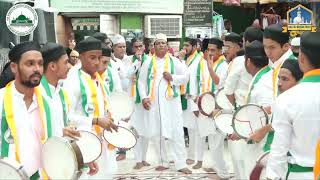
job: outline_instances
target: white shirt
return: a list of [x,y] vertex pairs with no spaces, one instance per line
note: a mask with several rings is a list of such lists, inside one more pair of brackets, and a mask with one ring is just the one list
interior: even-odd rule
[[[41,153],[42,147],[41,140],[41,136],[44,132],[41,126],[40,112],[35,95],[33,96],[33,100],[31,104],[27,110],[27,108],[24,99],[23,101],[24,95],[17,91],[13,81],[12,88],[12,100],[14,108],[13,109],[15,126],[17,131],[17,135],[19,146],[19,152],[20,162],[24,167],[24,169],[29,177],[31,176],[41,168]],[[14,144],[9,144],[9,159],[16,160],[15,152],[16,152]],[[2,115],[5,87],[0,90],[0,110]],[[0,124],[1,126],[2,116],[0,116]]]
[[[273,179],[283,177],[287,174],[287,164],[288,162],[302,166],[309,167],[313,167],[315,160],[315,155],[314,148],[315,150],[317,140],[320,136],[320,83],[301,83],[282,93],[277,99],[273,111],[273,120],[272,125],[275,131],[275,133],[267,166],[267,177]],[[287,154],[288,150],[292,156],[288,158]],[[313,177],[309,178],[313,180]]]
[[141,64],[141,61],[137,61],[134,63],[132,63],[132,56],[130,56],[124,55],[123,59],[119,59],[113,56],[112,54],[112,57],[111,64],[115,71],[119,73],[119,76],[121,81],[122,89],[127,92],[130,87],[131,83],[131,78],[134,73],[138,70]]
[[[264,74],[261,78],[254,86],[254,87],[251,92],[249,103],[252,103],[261,106],[266,107],[271,106],[273,102],[272,89],[270,76],[267,76],[267,74]],[[271,71],[270,69],[269,73]],[[252,81],[254,80],[253,78]],[[265,76],[267,77],[264,77]]]
[[229,64],[230,68],[224,87],[224,91],[226,95],[230,95],[234,94],[235,97],[235,101],[237,105],[241,106],[245,104],[245,98],[248,92],[248,88],[250,83],[252,79],[252,77],[247,71],[245,67],[245,60],[244,56],[238,56]]
[[58,83],[57,87],[55,87],[52,85],[48,83],[51,92],[52,98],[49,96],[48,96],[43,86],[40,83],[41,93],[42,95],[48,103],[50,107],[52,133],[52,136],[57,136],[62,137],[63,135],[64,121],[63,108],[59,93],[61,89],[62,84],[60,83]]
[[220,89],[224,87],[226,79],[227,79],[228,71],[228,63],[226,61],[226,60],[224,61],[220,64],[215,72],[219,78],[219,83],[217,86],[216,84],[215,93]]

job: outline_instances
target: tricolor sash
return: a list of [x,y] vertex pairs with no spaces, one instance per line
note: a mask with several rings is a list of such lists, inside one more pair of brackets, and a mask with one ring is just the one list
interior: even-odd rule
[[[104,116],[106,114],[100,114],[100,109],[103,108],[104,112],[106,112],[108,108],[107,99],[107,89],[101,77],[98,73],[95,73],[95,76],[100,85],[101,90],[103,94],[104,103],[104,107],[99,107],[98,99],[97,94],[98,89],[94,82],[89,75],[86,75],[81,72],[81,68],[78,71],[78,76],[80,84],[81,99],[82,109],[84,113],[87,117],[97,118],[101,116]],[[101,133],[101,129],[100,127],[95,125],[95,129],[97,133]]]
[[[68,124],[68,119],[67,114],[69,111],[70,107],[70,103],[69,98],[66,92],[66,91],[61,88],[59,91],[59,95],[61,103],[63,110],[63,118],[64,126],[66,127]],[[52,96],[50,88],[45,76],[42,76],[41,83],[42,87],[44,88],[45,92],[46,93],[48,97],[52,98]]]
[[[211,77],[210,75],[207,81],[207,86],[208,90],[207,88],[206,92],[210,92],[209,91],[213,93],[214,93],[214,92],[216,89],[215,85],[212,78]],[[216,72],[220,65],[224,62],[225,62],[225,58],[222,54],[218,59],[218,60],[215,61],[212,68],[213,68],[213,71]]]
[[[194,53],[187,58],[186,63],[186,64],[189,68],[195,60],[200,54],[196,51]],[[190,82],[188,82],[187,85],[187,87],[186,87],[183,85],[180,86],[180,94],[182,95],[191,93],[190,92]]]
[[[155,82],[156,78],[157,70],[156,56],[154,55],[150,63],[148,68],[147,83],[147,92],[148,96],[152,102],[154,99]],[[169,64],[170,66],[170,73],[172,74],[176,73],[174,71],[174,65],[173,61],[171,57],[170,58],[168,52],[165,56],[164,72],[169,72]],[[176,88],[174,85],[171,88],[170,81],[167,86],[167,98],[177,97],[178,95]]]
[[[6,85],[4,93],[4,97],[2,113],[1,130],[1,143],[2,141],[1,148],[1,157],[8,157],[9,150],[9,146],[8,142],[4,139],[5,133],[8,129],[9,128],[14,141],[15,149],[15,153],[16,161],[20,163],[19,148],[19,141],[16,126],[15,127],[14,111],[13,113],[14,106],[12,90],[14,81],[12,81]],[[38,106],[40,111],[40,115],[41,125],[43,129],[44,133],[41,136],[41,143],[44,144],[44,143],[52,134],[51,123],[51,119],[50,108],[46,100],[42,97],[39,86],[38,86],[34,88],[34,93],[36,97]]]
[[[131,89],[130,93],[131,97],[133,97],[135,99],[135,103],[137,104],[141,102],[140,93],[139,95],[138,87],[138,83],[139,75],[140,71],[138,70],[137,70],[134,76],[131,81],[131,86],[130,90]],[[143,54],[141,58],[141,67],[142,65],[147,58],[147,55],[145,54]],[[133,63],[139,59],[134,55],[132,59],[132,63]]]

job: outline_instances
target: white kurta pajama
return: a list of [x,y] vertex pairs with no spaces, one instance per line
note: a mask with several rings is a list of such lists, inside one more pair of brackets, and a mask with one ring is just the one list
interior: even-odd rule
[[[248,88],[252,77],[246,70],[245,65],[245,57],[243,56],[239,56],[235,58],[234,58],[230,64],[229,63],[228,75],[224,87],[224,91],[226,95],[230,95],[234,94],[235,99],[235,103],[237,107],[241,106],[245,104],[245,99],[248,92]],[[232,159],[233,163],[233,167],[236,179],[245,179],[244,161],[244,157],[243,152],[239,151],[239,149],[243,149],[247,144],[243,141],[233,141],[229,140],[228,143],[228,148],[231,154]]]
[[[40,109],[37,102],[36,96],[34,94],[31,105],[27,109],[24,99],[24,95],[17,91],[15,87],[14,82],[12,82],[12,102],[14,106],[12,110],[14,115],[14,122],[16,129],[17,137],[18,141],[20,162],[23,166],[28,176],[31,177],[35,173],[41,168],[41,154],[42,150],[41,137],[44,132],[41,126]],[[16,149],[14,144],[9,144],[8,158],[14,161],[17,159],[15,155]],[[2,115],[5,87],[0,90],[0,110]],[[2,121],[2,116],[0,116],[0,126]]]
[[[79,77],[77,73],[68,74],[68,78],[64,81],[63,85],[69,96],[70,102],[70,109],[69,118],[71,122],[75,124],[78,130],[94,131],[92,127],[93,112],[86,116],[86,113],[83,111]],[[102,152],[101,156],[98,158],[97,162],[99,167],[99,171],[96,175],[90,176],[85,172],[82,173],[81,179],[112,179],[112,175],[116,172],[117,168],[115,150],[109,150],[107,147],[107,141],[102,140],[103,145]],[[104,105],[104,96],[101,87],[101,85],[96,78],[94,81],[95,88],[97,92],[97,98],[99,109],[100,118],[105,114]],[[82,77],[85,88],[85,92],[90,92],[89,87]],[[91,94],[87,93],[88,104],[89,103],[92,103],[91,98]],[[82,75],[90,78],[91,79],[90,75],[81,70]],[[94,104],[90,104],[91,107]]]
[[[314,167],[315,155],[314,150],[316,146],[317,140],[320,136],[320,109],[319,111],[320,103],[320,83],[303,82],[281,94],[277,99],[273,111],[273,120],[272,125],[275,132],[266,171],[267,177],[272,179],[279,178],[285,178],[287,171],[288,163],[295,164],[305,167]],[[289,180],[293,179],[300,180],[302,179],[307,180],[313,179],[313,172],[303,172],[297,173],[291,172],[288,178]],[[290,152],[291,156],[287,157],[287,152]]]
[[[137,83],[142,61],[145,62],[145,61],[150,58],[145,54],[144,54],[139,62],[136,58],[134,61],[135,56],[130,56],[131,63],[127,69],[126,75],[129,80],[128,84],[127,93],[128,93],[130,97],[132,97],[135,102],[134,112],[133,113],[130,119],[129,123],[135,128],[138,133],[139,137],[137,140],[137,143],[133,150],[134,150],[134,153],[136,162],[139,162],[146,161],[146,157],[148,146],[149,140],[146,136],[146,129],[148,129],[143,113],[144,113],[144,109],[141,102],[136,101],[137,99],[137,94],[140,94],[138,93],[136,85]],[[132,90],[133,87],[133,92]]]
[[[217,171],[218,176],[223,177],[221,178],[226,177],[229,175],[224,158],[223,152],[224,150],[224,141],[225,137],[221,133],[217,132],[216,127],[214,123],[212,118],[209,118],[201,114],[200,114],[196,121],[199,131],[199,135],[197,140],[200,142],[198,146],[198,151],[201,151],[200,155],[202,154],[205,149],[205,144],[206,136],[208,136],[209,149],[210,149],[212,156],[215,170]],[[214,95],[219,89],[223,88],[227,75],[228,65],[224,57],[219,57],[224,59],[221,63],[216,66],[214,70],[217,75],[219,78],[219,84],[215,86]],[[210,77],[210,74],[208,70],[207,65],[204,70],[207,71],[205,76]],[[193,89],[192,92],[197,92],[196,89]],[[209,90],[211,90],[211,87],[209,87]],[[204,82],[207,83],[207,80]],[[194,77],[193,79],[190,80],[194,80]],[[213,83],[213,79],[212,82],[210,83]]]
[[[202,58],[200,54],[199,53],[195,51],[194,54],[189,57],[186,61],[186,65],[188,69],[189,76],[189,81],[184,86],[185,91],[187,91],[188,84],[189,82],[189,92],[188,92],[184,92],[187,100],[187,109],[183,111],[183,117],[184,127],[188,128],[189,142],[189,146],[187,152],[187,158],[190,159],[195,160],[202,161],[203,153],[203,151],[196,151],[200,145],[198,141],[199,131],[198,127],[196,123],[197,119],[193,112],[198,110],[197,104],[194,102],[193,98],[187,96],[192,95],[194,95],[190,92],[194,90],[192,89],[197,89],[197,84],[196,79],[197,75],[197,71],[199,63]],[[198,93],[194,93],[197,94],[193,97],[196,97]],[[191,80],[191,79],[195,79],[196,80]]]
[[[154,88],[154,98],[151,104],[150,110],[144,110],[144,117],[146,121],[148,129],[146,129],[146,137],[151,138],[155,138],[155,142],[159,142],[159,143],[155,143],[157,151],[158,156],[158,164],[164,166],[165,166],[163,159],[165,155],[164,148],[164,142],[160,143],[160,138],[168,138],[171,143],[172,143],[175,156],[174,157],[175,166],[178,170],[186,167],[185,161],[186,159],[186,155],[184,141],[183,124],[181,103],[180,96],[174,97],[170,100],[166,99],[167,89],[167,81],[163,77],[164,68],[165,62],[165,58],[160,58],[156,57],[156,68],[157,66]],[[173,81],[170,84],[176,86],[177,93],[178,91],[178,87],[188,81],[188,77],[187,70],[184,64],[174,57],[169,57],[172,58],[174,66],[174,74],[172,74]],[[143,63],[140,72],[140,76],[138,82],[140,96],[142,100],[150,97],[147,93],[147,82],[148,70],[149,66],[152,61],[153,60],[149,59]],[[169,68],[171,66],[169,61]]]

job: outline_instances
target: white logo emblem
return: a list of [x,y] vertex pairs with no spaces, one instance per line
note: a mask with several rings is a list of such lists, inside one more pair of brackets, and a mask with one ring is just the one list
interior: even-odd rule
[[30,34],[34,31],[38,24],[38,17],[36,11],[30,6],[26,4],[17,4],[10,8],[7,13],[6,18],[6,24],[9,30],[13,33],[18,36],[25,36]]

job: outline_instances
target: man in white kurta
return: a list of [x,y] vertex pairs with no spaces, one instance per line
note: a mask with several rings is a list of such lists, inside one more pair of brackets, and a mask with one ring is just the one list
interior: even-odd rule
[[320,135],[320,113],[319,109],[320,105],[320,97],[319,93],[320,89],[320,65],[319,61],[320,55],[319,51],[320,45],[318,40],[320,36],[319,32],[314,33],[306,32],[301,36],[301,45],[299,55],[299,65],[302,72],[304,72],[304,76],[300,83],[281,94],[277,99],[273,111],[273,121],[272,126],[275,132],[274,139],[271,148],[270,155],[267,166],[266,172],[269,179],[278,179],[282,178],[293,179],[313,179],[313,174],[312,172],[315,160],[315,155],[314,151],[318,139]]
[[173,146],[175,167],[179,171],[188,174],[192,172],[186,167],[186,155],[184,141],[183,125],[182,114],[181,101],[179,96],[178,87],[188,81],[188,77],[187,70],[184,64],[177,59],[170,56],[167,52],[167,39],[165,34],[157,34],[155,44],[155,51],[156,55],[144,62],[141,68],[138,83],[140,96],[144,107],[144,116],[148,121],[148,129],[147,136],[154,138],[158,157],[158,167],[155,169],[161,171],[168,168],[166,161],[166,154],[164,150],[164,138],[167,138]]
[[143,39],[139,38],[134,38],[131,40],[132,48],[134,55],[130,56],[132,64],[136,64],[139,66],[132,66],[137,69],[133,73],[130,78],[130,86],[128,89],[128,93],[130,97],[132,97],[135,103],[134,111],[130,119],[129,123],[134,127],[138,134],[138,138],[136,146],[134,148],[134,152],[136,163],[133,169],[140,169],[145,166],[150,166],[146,159],[147,151],[148,149],[149,139],[146,134],[148,128],[147,123],[147,119],[144,118],[144,109],[141,102],[141,99],[138,88],[138,82],[141,64],[142,65],[149,57],[144,53],[145,47],[143,43]]
[[[245,50],[245,56],[246,58],[245,63],[245,67],[250,74],[254,77],[250,83],[246,97],[246,104],[255,104],[262,107],[270,107],[273,101],[272,92],[272,88],[268,85],[268,81],[267,83],[261,80],[263,76],[265,76],[272,69],[268,65],[268,58],[264,51],[263,44],[259,41],[256,40],[246,45]],[[245,172],[245,178],[248,179],[250,178],[250,174],[256,164],[256,160],[263,154],[262,148],[266,140],[261,140],[263,141],[252,143],[247,143],[242,147],[244,152],[243,154],[245,163],[243,168]]]
[[[48,134],[44,134],[44,127],[41,126],[41,121],[44,120],[40,115],[40,109],[37,98],[40,94],[35,94],[35,87],[39,85],[42,73],[43,73],[43,61],[39,45],[32,42],[25,42],[15,46],[9,53],[9,58],[11,62],[11,69],[15,77],[15,81],[10,82],[6,87],[0,90],[0,109],[2,116],[0,117],[1,129],[6,129],[5,132],[1,131],[1,157],[4,158],[6,157],[13,161],[18,161],[23,166],[25,171],[30,179],[36,179],[40,176],[38,172],[41,167],[41,151],[42,147],[41,140],[45,140]],[[13,113],[12,119],[4,114],[9,114],[10,109]],[[11,132],[16,131],[16,136]],[[13,122],[11,126],[9,121]],[[7,128],[4,128],[6,123]],[[10,135],[6,134],[8,131]]]
[[[214,123],[212,119],[202,115],[199,115],[197,122],[198,127],[199,131],[198,141],[200,142],[198,147],[198,151],[202,151],[202,155],[205,148],[205,140],[207,135],[208,137],[209,148],[212,156],[214,168],[216,171],[219,177],[224,178],[229,178],[229,175],[224,158],[224,139],[225,139],[224,135],[218,132]],[[227,75],[228,65],[225,58],[222,54],[223,41],[217,38],[210,38],[205,53],[208,57],[205,57],[207,64],[205,71],[207,71],[207,77],[205,81],[207,87],[207,91],[216,94],[219,89],[223,88]],[[199,162],[199,165],[202,164],[202,162]]]
[[[93,125],[97,125],[106,129],[115,128],[115,125],[111,121],[108,115],[106,103],[107,103],[107,93],[104,87],[104,82],[97,72],[98,71],[100,58],[102,54],[101,47],[101,42],[94,38],[90,37],[78,43],[77,48],[80,54],[80,58],[82,67],[77,71],[69,73],[67,78],[64,82],[63,86],[69,95],[70,103],[70,123],[73,123],[79,130],[83,129],[89,131],[93,131],[96,133],[101,137],[102,128],[97,127],[93,130]],[[107,141],[102,141],[103,144],[102,153],[97,161],[99,169],[99,172],[95,175],[88,178],[109,179],[112,179],[112,174],[116,173],[117,166],[115,158],[115,150],[107,148]],[[85,173],[84,172],[82,178],[87,178]]]
[[[193,164],[197,160],[202,162],[202,155],[203,157],[202,151],[197,151],[199,145],[198,138],[199,130],[197,124],[197,116],[199,116],[198,108],[196,103],[194,102],[195,96],[192,97],[191,94],[192,89],[197,89],[197,84],[196,80],[197,74],[197,70],[199,66],[199,63],[202,58],[202,56],[198,53],[197,48],[197,43],[196,39],[192,39],[188,38],[184,44],[184,48],[185,49],[181,50],[185,52],[185,63],[188,68],[190,78],[189,79],[193,78],[195,79],[191,84],[190,79],[187,84],[182,85],[180,88],[182,96],[183,119],[184,125],[188,130],[189,142],[189,146],[187,152],[187,164]],[[197,96],[197,92],[196,93]]]

